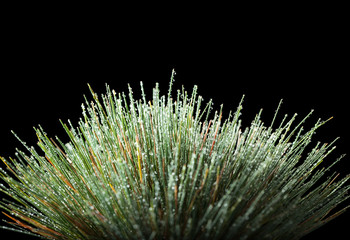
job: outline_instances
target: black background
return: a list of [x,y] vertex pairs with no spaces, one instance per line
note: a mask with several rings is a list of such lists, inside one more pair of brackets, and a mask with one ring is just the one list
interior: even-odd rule
[[[29,145],[36,145],[36,138],[33,127],[40,124],[49,135],[67,139],[58,120],[77,122],[81,116],[81,104],[84,100],[83,95],[90,97],[88,82],[97,93],[104,93],[106,83],[118,92],[128,92],[127,83],[133,88],[135,98],[140,97],[140,80],[144,83],[146,93],[150,98],[155,82],[159,82],[162,93],[166,95],[172,68],[176,70],[175,90],[183,85],[190,92],[194,84],[198,85],[200,94],[208,101],[211,97],[217,110],[223,102],[225,114],[236,108],[241,97],[245,94],[243,113],[244,126],[248,125],[260,108],[264,108],[263,119],[267,125],[271,120],[280,99],[284,99],[281,114],[299,112],[299,120],[314,108],[314,114],[305,126],[310,126],[319,119],[334,118],[317,132],[315,141],[329,142],[340,135],[336,151],[327,159],[332,160],[349,151],[349,128],[348,119],[349,41],[340,7],[334,9],[327,6],[315,10],[314,6],[304,11],[298,9],[288,12],[283,7],[280,11],[260,12],[258,8],[252,13],[249,8],[239,15],[239,10],[223,14],[219,11],[198,11],[199,15],[192,18],[195,8],[189,13],[164,14],[157,17],[151,14],[121,16],[115,12],[96,16],[94,12],[72,11],[41,11],[27,12],[25,8],[11,8],[11,13],[3,19],[1,55],[0,112],[0,157],[14,156],[15,148],[22,146],[9,131],[13,130]],[[345,223],[350,219],[348,212],[302,239],[313,239],[320,236],[330,236],[336,239],[343,239],[346,233]],[[343,177],[350,172],[349,156],[335,168]],[[14,238],[17,233],[10,233]],[[4,234],[9,232],[1,230]]]

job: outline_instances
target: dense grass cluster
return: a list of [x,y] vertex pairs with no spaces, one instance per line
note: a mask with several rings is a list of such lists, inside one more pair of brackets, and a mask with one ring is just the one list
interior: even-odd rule
[[172,80],[167,97],[160,95],[158,85],[153,89],[153,98],[147,101],[141,82],[142,100],[134,100],[131,88],[128,97],[114,92],[107,85],[107,93],[100,98],[92,91],[93,101],[82,104],[83,116],[77,129],[70,122],[62,124],[70,139],[69,144],[49,137],[40,126],[36,130],[40,150],[26,146],[27,153],[17,150],[16,159],[2,160],[8,168],[0,171],[2,182],[0,190],[8,195],[12,200],[3,199],[0,206],[14,229],[49,239],[181,239],[185,240],[210,239],[297,239],[332,219],[343,211],[330,213],[337,205],[346,200],[349,186],[345,184],[349,177],[336,181],[338,174],[331,174],[327,177],[322,176],[339,160],[328,160],[330,167],[320,168],[320,164],[334,148],[333,144],[315,144],[309,153],[304,152],[315,132],[325,121],[318,121],[309,131],[304,131],[302,125],[308,116],[296,123],[296,115],[283,118],[282,122],[275,126],[276,115],[269,127],[261,121],[259,112],[249,127],[243,129],[240,117],[242,105],[224,121],[222,117],[222,109],[211,114],[212,102],[202,106],[203,100],[198,94],[195,86],[191,94],[179,89],[175,99],[171,97]]

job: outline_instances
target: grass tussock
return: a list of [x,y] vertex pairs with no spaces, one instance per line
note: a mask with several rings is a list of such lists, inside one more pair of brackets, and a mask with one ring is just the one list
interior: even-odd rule
[[[134,100],[131,88],[128,95],[117,93],[107,86],[106,93],[100,97],[91,90],[93,100],[82,105],[82,117],[77,128],[70,123],[61,123],[71,141],[67,143],[49,137],[40,126],[36,130],[39,150],[25,145],[26,152],[18,150],[14,159],[2,159],[7,168],[0,171],[1,184],[0,190],[9,197],[2,200],[0,206],[13,230],[35,235],[47,239],[107,239],[188,239],[297,239],[331,220],[345,210],[329,213],[338,205],[346,200],[349,187],[346,183],[349,177],[339,179],[338,174],[324,175],[338,160],[327,159],[328,167],[321,163],[334,149],[334,142],[329,144],[313,143],[312,138],[316,130],[326,122],[320,120],[309,130],[303,130],[303,124],[310,114],[298,121],[297,114],[290,117],[285,116],[281,122],[275,123],[277,112],[270,125],[265,125],[261,120],[259,112],[248,128],[243,128],[240,119],[242,104],[224,120],[222,116],[222,109],[212,113],[212,101],[205,105],[195,86],[190,94],[182,88],[173,99],[172,92],[173,73],[167,97],[161,96],[157,84],[153,91],[152,99],[146,99],[141,82],[142,99]],[[312,151],[305,152],[306,147]]]

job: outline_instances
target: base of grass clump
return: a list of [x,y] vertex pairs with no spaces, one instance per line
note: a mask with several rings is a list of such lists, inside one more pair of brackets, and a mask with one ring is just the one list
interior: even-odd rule
[[318,120],[310,130],[305,131],[302,125],[311,113],[298,122],[295,114],[289,119],[286,115],[280,123],[275,123],[277,113],[268,127],[261,121],[259,112],[249,127],[243,129],[240,117],[243,102],[226,120],[222,120],[222,108],[211,115],[212,101],[203,106],[203,99],[197,95],[197,86],[189,95],[185,90],[179,91],[174,99],[171,95],[174,71],[167,96],[161,96],[157,83],[151,100],[147,100],[141,82],[142,100],[134,100],[131,88],[128,97],[107,88],[107,93],[100,98],[91,90],[93,100],[82,105],[82,118],[77,129],[70,124],[62,123],[70,139],[69,143],[48,137],[41,127],[36,128],[39,150],[26,146],[27,152],[18,151],[15,159],[2,159],[6,166],[6,170],[1,170],[0,175],[5,184],[0,185],[0,190],[8,195],[13,201],[2,200],[0,205],[12,229],[48,239],[207,239],[298,239],[336,217],[346,209],[330,214],[331,210],[346,200],[349,187],[346,183],[350,176],[339,180],[334,173],[327,178],[321,178],[338,160],[326,160],[331,164],[325,168],[319,168],[320,164],[334,148],[333,144],[316,143],[310,152],[305,153],[305,149],[312,143],[312,136],[325,121]]

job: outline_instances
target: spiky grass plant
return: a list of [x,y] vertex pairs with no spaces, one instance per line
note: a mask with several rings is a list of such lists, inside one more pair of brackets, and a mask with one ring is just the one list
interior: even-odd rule
[[297,239],[331,220],[345,210],[331,212],[337,205],[346,200],[349,187],[346,183],[350,176],[337,181],[338,174],[324,175],[339,159],[332,162],[329,167],[319,168],[320,163],[334,148],[333,144],[316,144],[309,153],[305,153],[315,131],[326,122],[319,120],[309,131],[304,131],[302,126],[309,114],[295,125],[296,114],[290,118],[286,117],[274,128],[277,112],[270,126],[265,126],[258,113],[249,127],[243,129],[240,117],[242,105],[223,122],[222,108],[211,115],[212,101],[202,108],[203,99],[197,95],[197,86],[190,95],[183,89],[177,93],[176,100],[171,97],[172,78],[167,96],[160,96],[158,85],[153,89],[153,99],[147,102],[141,82],[142,99],[135,102],[130,86],[129,99],[123,94],[117,94],[107,86],[107,93],[100,98],[91,90],[93,101],[82,106],[82,116],[78,128],[74,128],[70,122],[62,124],[71,141],[67,143],[49,137],[40,126],[36,130],[40,150],[25,145],[28,153],[17,150],[16,159],[2,159],[8,169],[0,171],[4,183],[0,187],[13,201],[4,199],[1,203],[3,214],[7,216],[11,229],[49,239],[189,239]]

